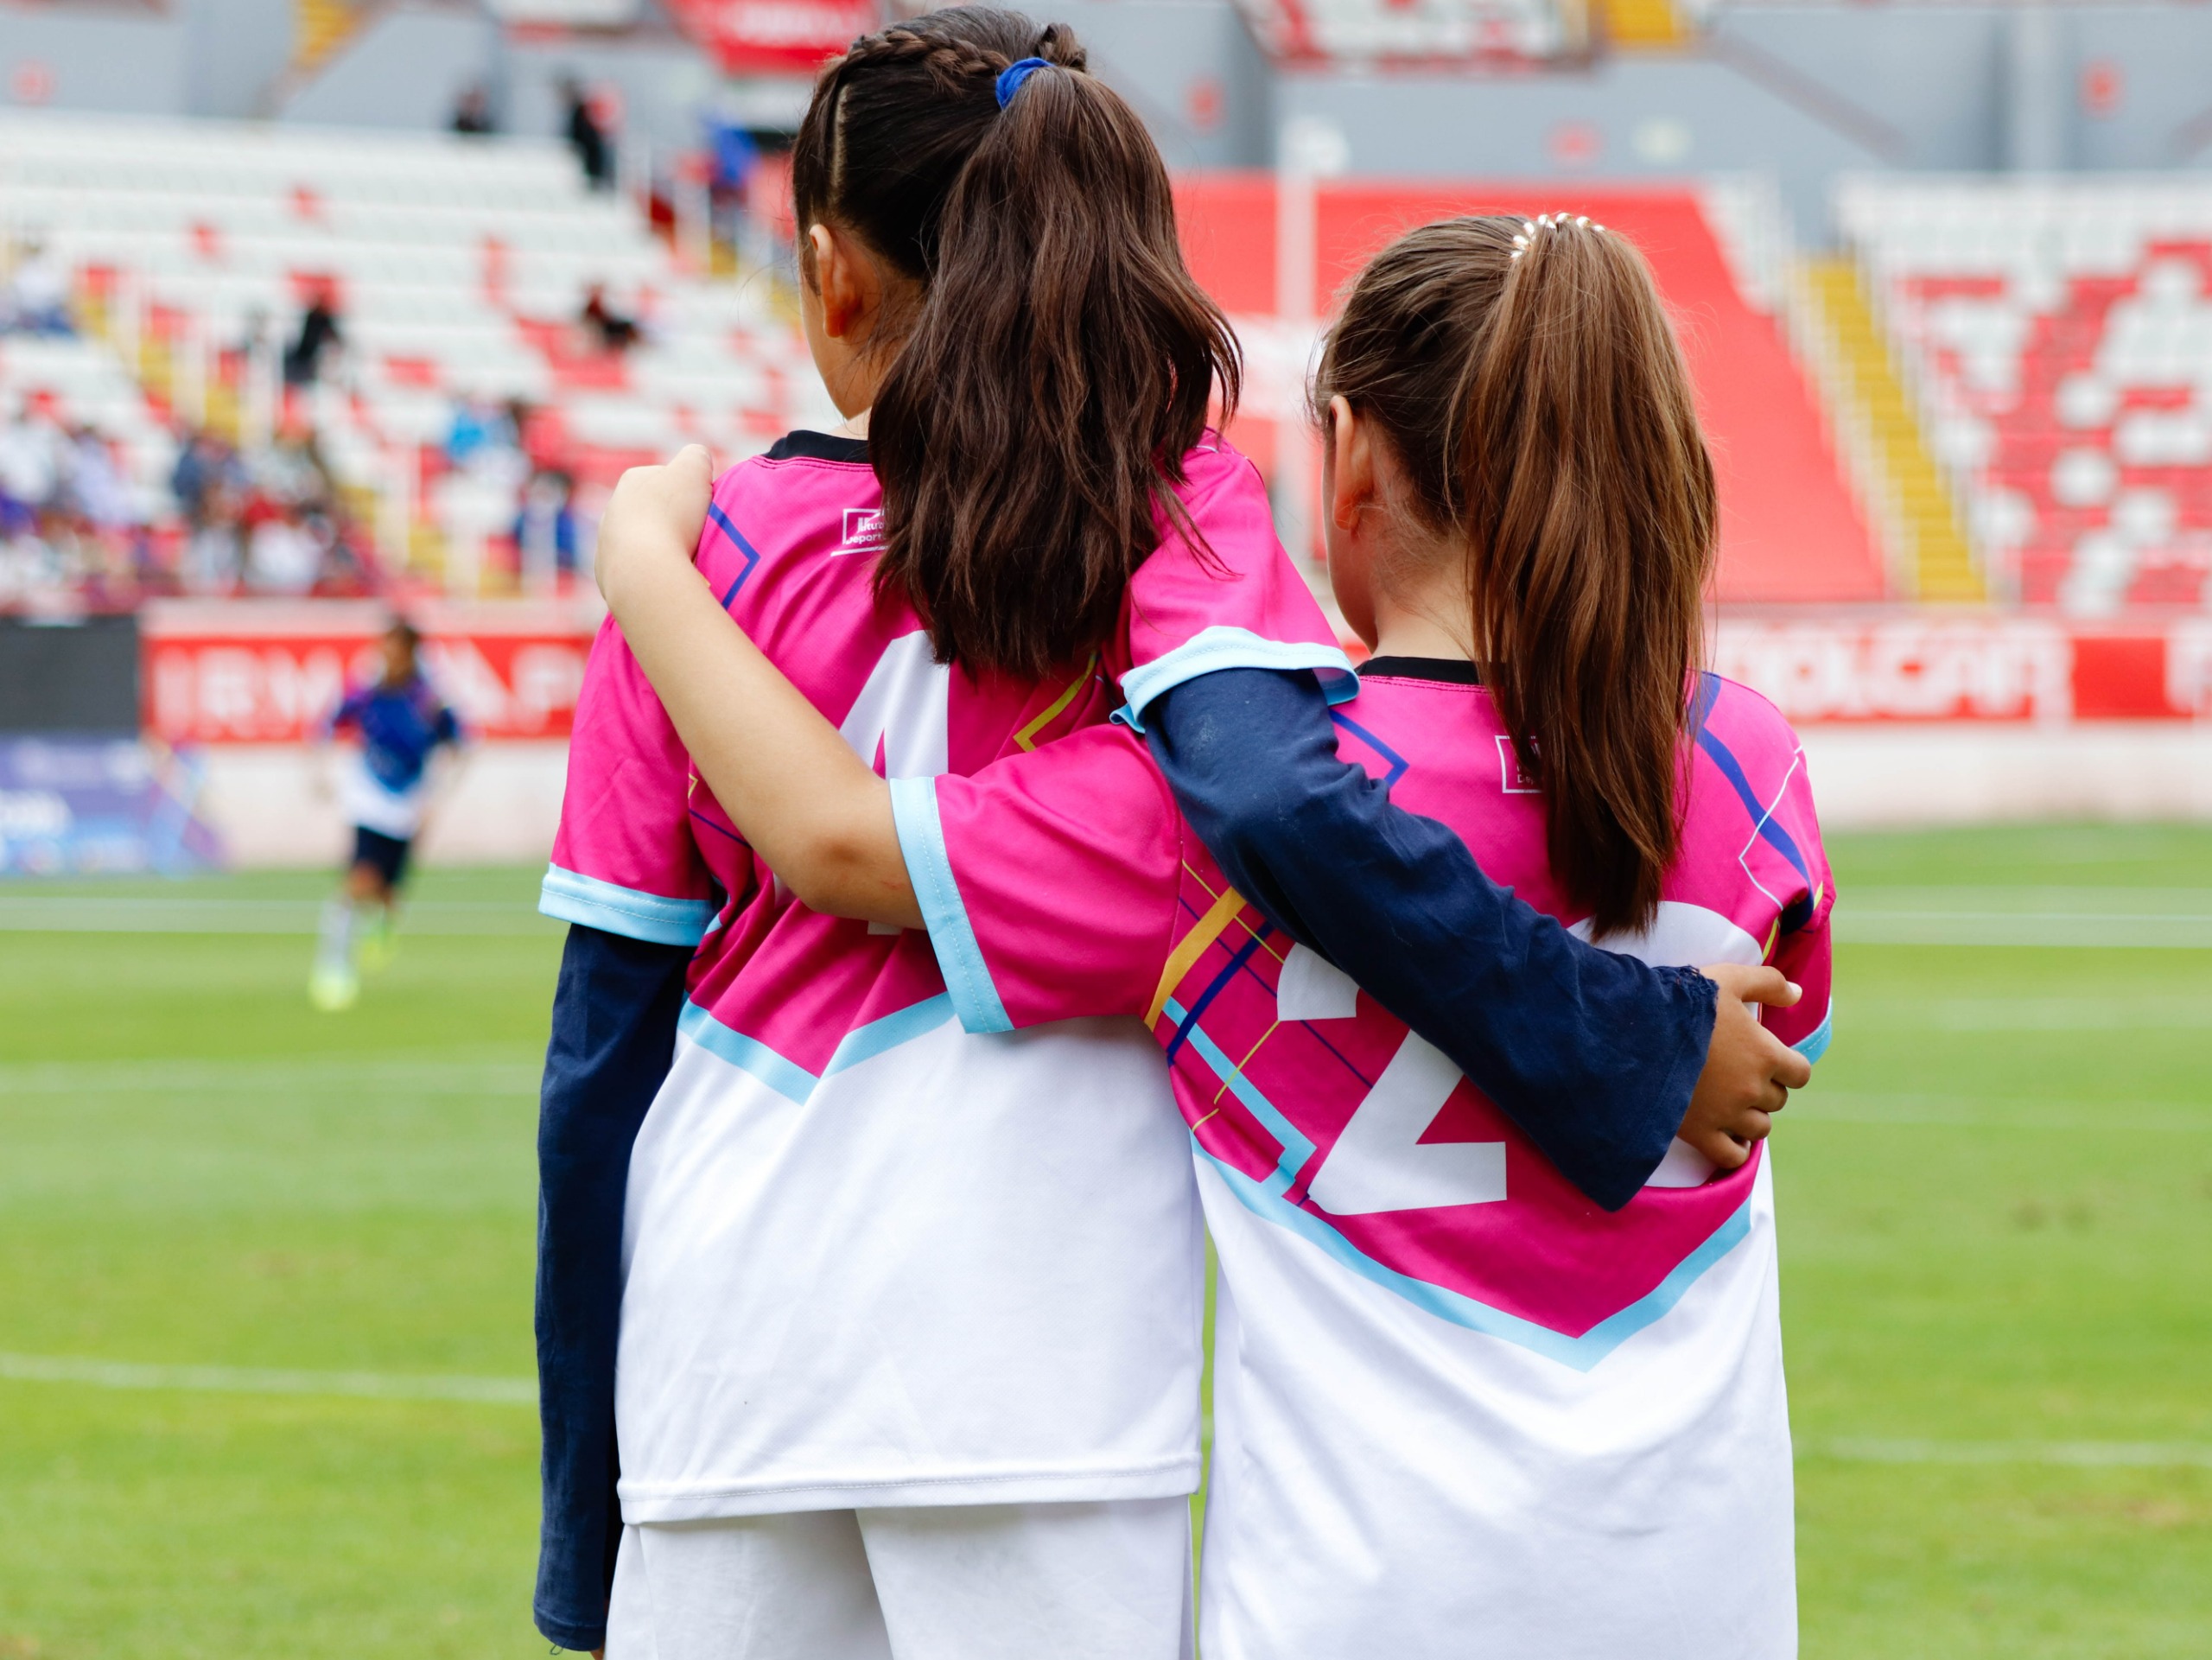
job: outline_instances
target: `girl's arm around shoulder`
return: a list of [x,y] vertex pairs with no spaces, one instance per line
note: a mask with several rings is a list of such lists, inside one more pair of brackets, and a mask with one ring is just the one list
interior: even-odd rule
[[713,486],[707,452],[692,445],[665,467],[634,468],[623,474],[602,524],[596,572],[611,611],[704,782],[747,841],[802,903],[818,912],[913,928],[923,923],[899,848],[887,785],[861,761],[826,719],[750,641],[722,607],[691,561]]
[[1314,671],[1344,693],[1351,688],[1351,665],[1303,576],[1276,537],[1267,488],[1249,461],[1210,432],[1202,445],[1185,455],[1185,476],[1175,493],[1184,518],[1163,523],[1161,543],[1131,577],[1125,612],[1125,661],[1112,663],[1128,706],[1127,718],[1141,731],[1148,705],[1170,688],[1198,675],[1236,668]]
[[865,766],[828,722],[747,639],[708,591],[684,554],[705,497],[704,452],[688,451],[670,466],[626,474],[602,528],[601,582],[613,610],[722,808],[804,905],[822,913],[927,930],[960,1016],[970,1031],[1000,1031],[1084,1015],[1144,1012],[1170,946],[1182,860],[1181,824],[1164,781],[1138,739],[1118,727],[1097,726],[995,763],[976,775],[885,781]]
[[1760,1029],[1743,998],[1789,998],[1780,975],[1749,970],[1658,969],[1584,944],[1488,878],[1448,827],[1392,805],[1382,785],[1338,757],[1326,698],[1310,675],[1245,670],[1205,674],[1172,689],[1154,705],[1147,735],[1184,813],[1233,884],[1276,925],[1328,958],[1446,1056],[1527,1132],[1579,1189],[1609,1210],[1634,1198],[1679,1133],[1726,1166],[1742,1161],[1741,1140],[1759,1135],[1801,1064]]

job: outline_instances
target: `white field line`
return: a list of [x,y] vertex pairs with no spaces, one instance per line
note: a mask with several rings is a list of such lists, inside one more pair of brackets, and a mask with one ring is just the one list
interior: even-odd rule
[[1950,910],[1885,910],[1840,904],[1832,924],[1836,940],[1848,944],[2077,949],[2212,949],[2212,914],[2148,915],[2133,913],[2012,912]]
[[1784,1112],[1803,1121],[1821,1123],[1926,1126],[1960,1129],[2111,1132],[2212,1133],[2212,1112],[2195,1103],[2178,1102],[2137,1102],[2125,1105],[2061,1100],[2034,1103],[2011,1097],[1822,1091],[1817,1083],[1807,1091],[1795,1095]]
[[2120,997],[2025,995],[2014,998],[1922,998],[1912,1000],[1853,997],[1839,1012],[1848,1025],[1950,1032],[2043,1032],[2198,1030],[2212,1027],[2212,1002],[2202,996],[2145,994]]
[[416,1094],[534,1094],[541,1077],[541,1063],[535,1059],[507,1060],[463,1058],[448,1060],[332,1059],[319,1061],[225,1062],[181,1059],[85,1063],[35,1063],[0,1066],[0,1099],[13,1095],[320,1093],[378,1091]]
[[1799,1459],[1819,1458],[1845,1461],[1920,1465],[1994,1465],[2021,1464],[2095,1467],[2212,1467],[2212,1442],[2044,1441],[1953,1441],[1917,1439],[1856,1438],[1846,1437],[1802,1441],[1797,1449]]
[[[518,1406],[536,1404],[537,1385],[531,1379],[148,1364],[0,1353],[0,1380],[125,1390],[442,1402]],[[1797,1456],[1856,1462],[1983,1465],[2013,1464],[2133,1467],[2212,1466],[2212,1443],[2094,1441],[1949,1441],[1915,1439],[1827,1438],[1800,1442]]]
[[125,1390],[449,1402],[516,1406],[536,1404],[537,1384],[531,1379],[450,1376],[423,1376],[352,1371],[326,1371],[134,1364],[63,1357],[46,1357],[0,1353],[0,1380]]
[[[321,900],[245,899],[0,894],[0,931],[86,933],[177,933],[312,936],[318,931]],[[401,932],[428,935],[491,937],[551,935],[563,926],[523,903],[424,900],[402,908]]]

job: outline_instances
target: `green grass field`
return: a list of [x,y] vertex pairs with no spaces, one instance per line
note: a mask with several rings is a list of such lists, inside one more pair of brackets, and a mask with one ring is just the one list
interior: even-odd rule
[[[537,1506],[530,1335],[535,1090],[559,935],[530,919],[530,873],[430,873],[416,933],[350,1014],[314,1015],[302,996],[309,941],[285,933],[55,932],[55,897],[99,896],[67,919],[156,919],[279,929],[310,917],[320,877],[0,888],[0,1660],[352,1656],[400,1644],[431,1657],[543,1654],[527,1619]],[[1808,1657],[2203,1657],[2212,1644],[2212,832],[2071,829],[1835,839],[1844,901],[1836,1047],[1777,1135],[1787,1337],[1797,1435],[1802,1626]],[[493,1399],[382,1398],[365,1391],[468,1392]],[[2159,935],[2171,950],[2077,943]],[[1879,942],[2044,938],[2069,944]]]

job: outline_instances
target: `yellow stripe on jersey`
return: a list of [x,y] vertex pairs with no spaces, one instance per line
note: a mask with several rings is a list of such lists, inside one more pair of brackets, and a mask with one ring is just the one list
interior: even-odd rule
[[1246,901],[1235,888],[1226,886],[1190,934],[1179,943],[1166,964],[1144,1021],[1148,1027],[1157,1021],[1173,991],[1204,953],[1227,928],[1243,909]]
[[1082,689],[1088,684],[1099,659],[1095,652],[1090,656],[1083,671],[1060,694],[1058,698],[1031,722],[1014,735],[1014,741],[1023,752],[1033,752],[1036,747],[1036,735],[1067,709]]

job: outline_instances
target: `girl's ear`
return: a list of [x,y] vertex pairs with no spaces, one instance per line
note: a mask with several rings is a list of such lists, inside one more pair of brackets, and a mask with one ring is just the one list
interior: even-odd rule
[[822,306],[823,331],[829,338],[842,340],[855,348],[864,344],[880,310],[880,281],[874,264],[850,239],[833,227],[818,222],[809,228],[808,240]]
[[1327,412],[1329,495],[1328,508],[1332,525],[1347,533],[1354,529],[1362,511],[1376,505],[1376,480],[1370,423],[1357,416],[1345,398],[1340,395],[1331,398]]

